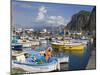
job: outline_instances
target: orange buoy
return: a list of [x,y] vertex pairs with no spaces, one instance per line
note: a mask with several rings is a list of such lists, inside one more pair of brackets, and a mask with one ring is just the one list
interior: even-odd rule
[[52,55],[52,51],[51,47],[49,47],[46,52],[50,57]]
[[44,58],[45,56],[46,62],[47,62],[49,58],[49,55],[46,53],[44,53]]

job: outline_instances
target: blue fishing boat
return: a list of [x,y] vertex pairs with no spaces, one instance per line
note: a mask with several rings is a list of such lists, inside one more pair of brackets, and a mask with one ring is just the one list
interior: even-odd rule
[[52,56],[49,57],[47,61],[46,60],[42,53],[44,52],[42,51],[43,52],[39,51],[29,50],[20,54],[15,55],[16,57],[15,61],[14,59],[12,64],[14,68],[15,67],[18,67],[24,69],[25,71],[32,72],[47,72],[57,70],[58,66],[57,68],[58,63],[57,62],[57,58]]
[[11,47],[12,49],[13,50],[22,51],[22,47],[24,47],[20,44],[16,43],[14,45],[13,43]]

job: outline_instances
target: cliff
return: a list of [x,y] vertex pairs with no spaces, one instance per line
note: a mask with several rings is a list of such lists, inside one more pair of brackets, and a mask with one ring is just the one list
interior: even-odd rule
[[96,29],[96,8],[95,6],[91,12],[83,10],[73,15],[71,21],[67,24],[67,28],[70,30],[79,31],[95,31]]

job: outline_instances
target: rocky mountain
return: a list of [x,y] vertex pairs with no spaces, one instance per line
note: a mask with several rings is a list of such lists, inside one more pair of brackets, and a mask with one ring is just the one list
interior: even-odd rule
[[89,20],[87,23],[88,24],[84,27],[88,30],[91,31],[95,31],[96,29],[96,7],[94,7],[90,15]]
[[91,31],[95,30],[96,26],[96,7],[94,7],[92,11],[92,12],[87,11],[83,10],[73,15],[71,21],[67,24],[67,28],[71,30],[80,31],[89,31],[93,30]]
[[90,12],[82,10],[82,11],[79,12],[73,15],[71,20],[68,24],[67,26],[69,28],[67,29],[74,30],[76,31],[76,30],[79,31],[83,30],[84,29],[84,25],[85,27],[86,25],[89,20]]

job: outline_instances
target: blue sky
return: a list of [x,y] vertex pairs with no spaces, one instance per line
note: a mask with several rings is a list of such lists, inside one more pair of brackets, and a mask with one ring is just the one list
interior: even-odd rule
[[61,25],[66,24],[71,20],[71,16],[76,13],[80,11],[80,10],[84,10],[91,11],[93,8],[93,6],[76,5],[68,4],[63,4],[47,3],[33,2],[17,1],[13,0],[12,3],[12,18],[13,24],[17,24],[25,26],[28,25],[34,25],[32,26],[40,24],[56,25]]

